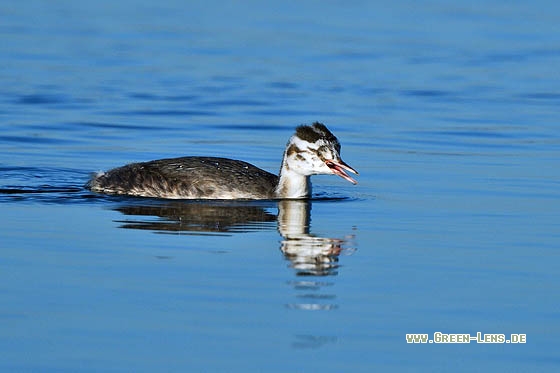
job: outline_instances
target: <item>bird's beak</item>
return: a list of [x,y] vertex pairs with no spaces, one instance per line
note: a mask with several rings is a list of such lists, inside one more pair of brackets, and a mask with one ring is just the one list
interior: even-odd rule
[[336,160],[329,160],[325,162],[328,167],[330,168],[333,173],[337,175],[354,184],[357,184],[357,181],[355,180],[346,173],[345,170],[349,171],[357,175],[358,173],[357,171],[348,165],[340,159]]

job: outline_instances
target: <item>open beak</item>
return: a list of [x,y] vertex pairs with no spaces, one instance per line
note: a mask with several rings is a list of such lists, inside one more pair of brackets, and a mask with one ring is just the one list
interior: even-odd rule
[[358,173],[357,171],[348,165],[340,159],[336,160],[329,160],[325,162],[327,166],[331,169],[333,173],[337,175],[354,184],[357,184],[357,181],[355,180],[346,173],[345,170],[349,171],[357,175]]

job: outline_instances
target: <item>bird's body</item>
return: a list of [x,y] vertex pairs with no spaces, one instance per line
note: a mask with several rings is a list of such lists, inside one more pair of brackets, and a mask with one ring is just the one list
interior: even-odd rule
[[311,184],[309,179],[312,174],[336,174],[356,184],[343,170],[358,173],[339,158],[340,146],[337,139],[323,124],[315,123],[311,126],[300,126],[287,144],[279,176],[275,175],[246,162],[224,158],[212,157],[187,157],[164,159],[130,164],[97,174],[86,184],[93,192],[148,197],[183,199],[263,199],[308,198],[311,192]]
[[164,159],[147,162],[129,164],[98,175],[90,182],[90,186],[93,191],[113,194],[126,194],[135,196],[190,199],[256,199],[275,199],[274,189],[278,182],[278,176],[258,168],[246,162],[224,158],[212,157],[182,157],[180,158]]

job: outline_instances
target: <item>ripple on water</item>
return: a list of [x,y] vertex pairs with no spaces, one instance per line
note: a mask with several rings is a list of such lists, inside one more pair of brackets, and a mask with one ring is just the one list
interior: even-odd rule
[[15,103],[29,105],[41,105],[58,104],[65,103],[69,102],[68,98],[62,95],[52,94],[47,94],[41,93],[43,94],[35,94],[21,95],[15,99]]
[[55,105],[58,107],[66,105],[86,104],[92,101],[88,99],[72,97],[64,94],[48,93],[34,93],[32,94],[28,94],[16,96],[13,102],[16,104],[36,106],[48,106]]
[[19,201],[43,203],[64,203],[81,202],[97,197],[84,188],[85,181],[89,176],[88,174],[78,170],[58,168],[21,167],[3,166],[0,169],[2,177],[2,184],[0,184],[0,202],[12,202]]

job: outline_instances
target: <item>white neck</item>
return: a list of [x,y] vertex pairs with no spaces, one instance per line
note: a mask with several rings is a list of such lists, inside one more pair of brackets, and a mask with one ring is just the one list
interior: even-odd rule
[[281,198],[288,198],[298,199],[311,197],[311,187],[310,176],[301,175],[301,174],[293,171],[288,168],[284,159],[280,172],[279,181],[275,191],[276,197]]

